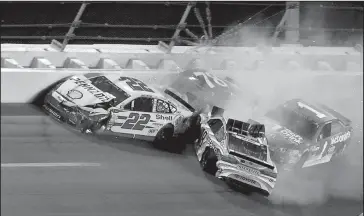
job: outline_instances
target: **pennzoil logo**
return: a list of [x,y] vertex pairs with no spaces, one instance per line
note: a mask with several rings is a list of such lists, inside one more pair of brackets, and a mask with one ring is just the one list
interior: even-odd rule
[[92,94],[97,98],[103,102],[105,102],[109,101],[113,98],[116,98],[113,96],[111,97],[107,95],[100,90],[96,88],[96,87],[89,83],[77,77],[71,77],[70,80],[72,80],[75,84],[84,89]]
[[82,92],[81,92],[77,90],[71,90],[67,92],[67,96],[71,98],[72,99],[81,99],[83,96]]

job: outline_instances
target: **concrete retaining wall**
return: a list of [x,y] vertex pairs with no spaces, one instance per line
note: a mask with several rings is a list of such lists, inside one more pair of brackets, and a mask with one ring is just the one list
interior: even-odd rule
[[159,84],[165,84],[175,77],[177,73],[189,68],[205,68],[210,69],[215,73],[235,75],[246,80],[259,80],[261,84],[270,84],[273,80],[277,83],[296,83],[304,78],[316,76],[326,76],[325,81],[332,79],[336,83],[339,75],[342,82],[350,83],[359,76],[362,80],[363,70],[362,53],[358,52],[351,48],[323,48],[283,47],[266,49],[258,48],[239,48],[229,47],[209,49],[207,53],[206,48],[194,50],[189,47],[175,47],[180,51],[170,54],[165,54],[159,51],[156,46],[124,45],[70,45],[64,53],[53,50],[49,45],[32,45],[2,44],[1,61],[1,103],[28,103],[41,91],[62,78],[79,73],[115,73],[138,78],[148,83]]
[[[76,74],[93,73],[117,74],[135,77],[140,79],[148,83],[157,84],[166,84],[175,78],[178,72],[173,72],[166,70],[104,70],[64,69],[47,69],[3,68],[1,74],[1,103],[28,103],[41,91],[59,80],[65,77]],[[259,80],[261,86],[274,81],[294,83],[299,81],[305,78],[321,76],[330,77],[325,79],[332,77],[337,80],[339,76],[344,83],[346,79],[358,79],[359,76],[362,80],[362,72],[348,72],[344,73],[340,72],[314,71],[316,72],[308,71],[287,72],[277,71],[270,71],[268,74],[265,70],[246,72],[232,70],[228,72],[229,75],[233,76],[244,77],[248,80]],[[227,75],[225,70],[216,70],[211,73]]]
[[[48,45],[26,45],[2,44],[1,68],[8,68],[18,67],[25,68],[42,68],[46,67],[67,68],[79,68],[81,63],[82,67],[94,69],[118,69],[122,68],[131,69],[160,69],[173,70],[184,69],[195,66],[196,62],[204,67],[212,69],[233,69],[256,70],[266,69],[277,70],[322,70],[345,71],[363,71],[362,53],[357,51],[353,48],[333,48],[311,47],[289,47],[259,48],[253,47],[249,48],[223,47],[208,49],[206,48],[194,49],[190,47],[175,47],[172,54],[163,54],[156,46],[124,45],[71,45],[63,52],[58,52],[54,50]],[[74,64],[75,60],[79,63]]]

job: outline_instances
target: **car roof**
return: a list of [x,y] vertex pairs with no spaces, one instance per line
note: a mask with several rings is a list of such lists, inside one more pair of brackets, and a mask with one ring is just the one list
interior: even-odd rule
[[138,91],[134,90],[127,84],[125,80],[120,80],[120,77],[124,77],[116,74],[112,74],[110,75],[102,75],[105,76],[107,78],[120,88],[129,94],[134,97],[146,96],[159,98],[163,99],[165,98],[161,92],[157,89],[152,86],[147,85],[142,81],[138,79],[133,77],[129,77],[125,76],[127,78],[131,78],[135,80],[137,80],[144,83],[147,87],[153,90],[153,92],[145,91]]
[[310,103],[301,99],[293,99],[284,103],[283,105],[286,109],[294,111],[299,113],[303,115],[310,120],[320,124],[337,119],[329,110],[325,109],[319,104],[314,103]]

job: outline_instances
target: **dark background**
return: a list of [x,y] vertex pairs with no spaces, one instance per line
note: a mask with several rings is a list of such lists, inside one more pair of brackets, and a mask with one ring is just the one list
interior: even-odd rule
[[[180,19],[186,6],[187,2],[117,2],[109,3],[92,2],[87,7],[81,19],[83,24],[75,31],[76,38],[70,41],[71,44],[114,43],[144,44],[157,44],[159,40],[167,41],[171,38]],[[82,3],[83,2],[53,2],[49,3],[41,2],[0,2],[1,24],[1,35],[2,43],[50,43],[53,38],[60,41],[67,32]],[[362,2],[300,2],[300,29],[300,42],[306,44],[346,46],[358,43],[362,40],[363,16]],[[258,29],[263,28],[268,35],[272,35],[284,12],[285,2],[211,2],[210,8],[212,15],[213,35],[216,36],[220,34],[230,26],[247,19],[270,5],[268,9],[251,19],[247,24],[253,25],[259,21],[267,19],[256,26]],[[203,34],[196,17],[192,9],[186,24],[198,26],[187,27],[200,38]],[[200,10],[206,24],[205,2],[200,2],[196,5]],[[284,35],[280,34],[279,38],[284,41]],[[112,25],[127,25],[122,28]],[[188,37],[183,32],[181,37]],[[167,25],[156,27],[154,25]]]

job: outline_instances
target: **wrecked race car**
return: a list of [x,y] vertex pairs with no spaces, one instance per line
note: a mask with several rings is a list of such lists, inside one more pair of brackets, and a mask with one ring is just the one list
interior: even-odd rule
[[[58,120],[72,126],[81,132],[94,134],[103,133],[125,137],[151,141],[155,147],[180,152],[184,149],[185,142],[171,142],[175,137],[189,130],[191,125],[199,123],[194,116],[194,109],[180,97],[167,88],[162,91],[157,88],[152,88],[141,81],[131,77],[125,77],[117,75],[88,75],[88,77],[81,75],[77,75],[63,80],[59,83],[50,91],[45,96],[43,107],[47,112]],[[195,125],[198,130],[201,125]]]

